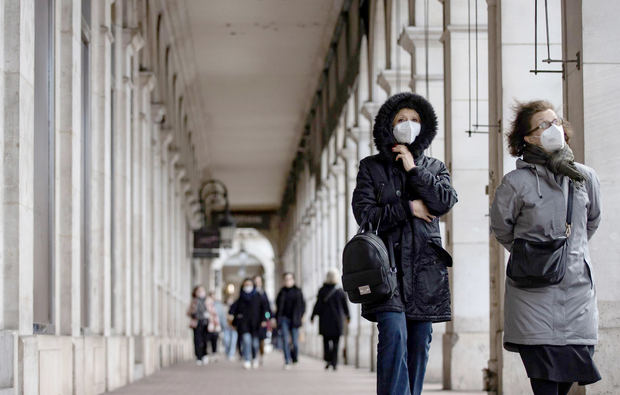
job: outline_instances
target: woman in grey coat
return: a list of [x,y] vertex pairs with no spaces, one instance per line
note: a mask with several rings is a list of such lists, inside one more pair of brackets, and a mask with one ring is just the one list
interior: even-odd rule
[[[567,394],[575,381],[585,386],[601,379],[592,358],[598,334],[598,313],[596,301],[596,290],[591,264],[588,242],[598,227],[601,215],[598,178],[594,170],[574,161],[573,153],[567,144],[571,132],[568,124],[557,117],[550,102],[534,101],[516,106],[516,116],[508,136],[510,153],[517,158],[517,169],[505,175],[496,192],[491,209],[491,228],[498,241],[510,252],[514,240],[518,238],[534,241],[548,241],[565,237],[569,233],[566,273],[560,283],[539,288],[521,288],[510,278],[506,278],[504,347],[520,354],[535,394]],[[566,222],[569,181],[574,185],[572,223],[568,232]]]

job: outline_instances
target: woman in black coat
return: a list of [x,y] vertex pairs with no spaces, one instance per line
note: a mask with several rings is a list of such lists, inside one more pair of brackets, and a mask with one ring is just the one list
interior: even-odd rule
[[248,369],[252,367],[257,369],[259,362],[256,358],[259,345],[259,333],[262,326],[266,321],[264,304],[261,296],[256,290],[253,281],[248,278],[243,281],[239,298],[231,306],[229,313],[233,318],[232,323],[241,338],[242,352],[244,360],[244,368]]
[[344,319],[350,321],[350,316],[345,293],[342,289],[335,287],[338,281],[339,275],[336,269],[330,269],[327,274],[325,284],[319,289],[316,302],[312,312],[311,321],[313,321],[315,316],[319,316],[319,334],[323,336],[324,356],[326,363],[325,370],[329,369],[330,365],[335,371],[337,368],[339,341],[343,333],[344,323]]
[[353,211],[358,224],[372,222],[374,229],[380,222],[379,235],[389,248],[393,248],[398,272],[398,290],[391,299],[362,306],[362,316],[378,323],[379,337],[377,364],[377,393],[382,394],[421,394],[432,334],[431,323],[451,320],[450,293],[447,268],[452,262],[450,256],[441,246],[439,217],[447,213],[458,200],[447,169],[440,160],[426,156],[424,152],[430,145],[437,132],[437,119],[431,104],[421,96],[411,93],[400,93],[389,98],[381,107],[375,119],[373,135],[378,154],[363,159],[360,163],[352,204]]

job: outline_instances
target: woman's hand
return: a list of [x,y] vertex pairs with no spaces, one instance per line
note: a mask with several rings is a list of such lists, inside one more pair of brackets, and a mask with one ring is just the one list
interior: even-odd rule
[[427,207],[423,201],[418,199],[418,200],[409,201],[409,205],[414,216],[423,220],[429,223],[433,221],[436,217],[430,214]]
[[392,151],[398,153],[398,154],[395,160],[397,161],[402,159],[403,166],[406,172],[416,167],[414,160],[412,155],[408,149],[405,145],[399,144],[392,148]]

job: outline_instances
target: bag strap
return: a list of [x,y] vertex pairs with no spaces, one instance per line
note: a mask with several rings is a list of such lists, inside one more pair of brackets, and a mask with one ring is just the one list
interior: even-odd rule
[[338,288],[334,287],[323,299],[324,304],[326,302],[337,292]]
[[[371,232],[373,232],[373,230],[372,221],[368,218],[368,214],[360,226],[358,230],[358,234],[362,233],[364,230],[366,225],[368,225],[370,233]],[[385,185],[385,183],[381,183],[377,199],[377,203],[380,204],[382,197],[383,192]],[[374,233],[378,235],[379,230],[382,218],[382,216],[380,213],[378,221],[377,226],[374,230],[374,232]]]
[[571,222],[572,223],[573,202],[574,190],[574,186],[573,181],[569,179],[568,192],[567,210],[566,227],[566,235],[567,239],[570,235],[572,230]]

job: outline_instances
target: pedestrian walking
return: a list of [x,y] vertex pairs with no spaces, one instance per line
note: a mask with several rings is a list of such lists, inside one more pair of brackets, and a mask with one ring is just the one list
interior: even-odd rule
[[[230,361],[234,360],[237,348],[238,339],[238,335],[236,330],[232,323],[233,319],[226,317],[228,318],[220,321],[227,323],[223,327],[223,339],[225,350],[225,354]],[[228,313],[234,301],[233,296],[229,296],[225,304],[222,305],[222,308]]]
[[302,291],[295,284],[295,279],[293,273],[284,273],[283,280],[284,285],[279,292],[276,299],[277,312],[276,313],[276,319],[278,328],[282,337],[282,345],[284,357],[284,369],[289,370],[291,363],[295,365],[298,361],[298,351],[299,329],[302,325],[303,316],[305,313],[305,302]]
[[265,322],[265,313],[263,301],[261,297],[256,290],[253,281],[248,278],[243,281],[239,297],[231,307],[229,313],[233,317],[232,324],[236,329],[242,341],[241,348],[244,362],[243,365],[244,369],[259,368],[259,362],[256,357],[258,352],[259,342],[259,335],[260,329]]
[[262,325],[259,334],[259,363],[262,365],[265,352],[265,341],[268,336],[268,324],[270,321],[272,313],[271,306],[269,299],[264,289],[264,283],[262,275],[258,275],[253,278],[256,288],[257,293],[259,294],[262,300],[263,304],[263,308],[265,312],[265,321]]
[[209,354],[208,349],[210,345],[211,351],[213,358],[217,358],[217,351],[219,338],[219,334],[221,331],[221,323],[216,307],[215,295],[212,291],[208,293],[205,303],[207,308],[207,312],[209,319],[207,327],[207,335],[206,339],[207,343],[207,355]]
[[[362,304],[362,317],[378,323],[379,337],[377,352],[377,394],[421,394],[432,336],[432,323],[451,320],[450,291],[447,268],[452,262],[450,256],[442,247],[439,222],[439,217],[447,213],[457,201],[457,195],[452,185],[447,168],[440,160],[424,155],[437,133],[437,117],[431,104],[421,96],[413,93],[399,93],[389,98],[380,108],[374,122],[373,135],[378,154],[367,157],[360,162],[352,203],[353,212],[359,225],[364,226],[371,225],[391,253],[392,272],[396,272],[396,281],[390,284],[391,293],[382,299]],[[361,286],[359,292],[369,293],[369,286]],[[373,282],[382,282],[384,278],[375,278]]]
[[200,366],[208,363],[207,350],[207,328],[209,324],[209,314],[207,310],[206,299],[207,294],[205,288],[199,285],[192,290],[192,299],[186,315],[190,318],[190,322],[189,326],[193,329],[194,341],[194,347],[197,365]]
[[507,350],[519,353],[528,375],[535,395],[567,394],[574,382],[585,385],[599,381],[601,377],[593,360],[594,349],[598,336],[598,315],[595,284],[588,242],[597,230],[601,218],[600,189],[598,177],[593,169],[576,162],[568,144],[572,131],[570,125],[558,117],[551,104],[543,100],[517,104],[508,139],[510,153],[517,158],[516,169],[505,175],[495,194],[490,213],[492,231],[499,242],[511,253],[507,268],[504,314],[504,346]]
[[324,361],[326,362],[325,369],[327,370],[331,367],[335,370],[337,369],[339,346],[339,340],[343,333],[345,318],[348,323],[350,318],[346,296],[343,290],[337,286],[339,278],[339,272],[335,269],[330,269],[327,273],[325,283],[319,290],[317,295],[317,299],[312,312],[311,323],[317,315],[319,318],[319,334],[323,336]]

